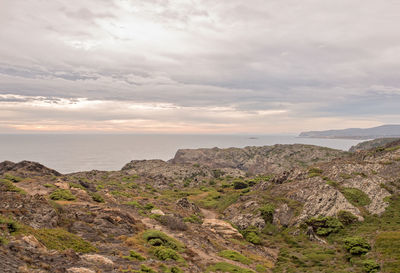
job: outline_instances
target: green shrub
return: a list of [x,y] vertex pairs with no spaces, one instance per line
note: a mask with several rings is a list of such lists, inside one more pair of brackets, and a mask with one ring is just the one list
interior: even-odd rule
[[249,226],[249,227],[242,231],[241,232],[245,239],[247,241],[253,244],[257,244],[255,245],[261,244],[261,239],[259,236],[259,231],[256,227],[252,226]]
[[273,215],[275,210],[274,206],[270,204],[265,204],[259,209],[261,213],[262,218],[263,218],[266,223],[272,223],[273,219]]
[[309,169],[308,173],[308,177],[310,178],[318,176],[322,176],[320,175],[324,172],[321,169],[317,168],[312,168],[310,169]]
[[370,244],[364,239],[360,237],[349,237],[344,240],[345,248],[353,255],[361,255],[367,253],[371,248]]
[[236,189],[244,189],[250,186],[245,182],[241,180],[236,180],[234,181],[233,182],[233,188]]
[[220,263],[217,263],[208,267],[206,272],[220,272],[239,273],[254,273],[254,271],[242,268],[235,265],[223,262],[218,262]]
[[178,253],[174,250],[168,247],[163,246],[159,246],[155,248],[154,252],[154,256],[163,261],[169,260],[173,260],[177,261],[182,259]]
[[23,178],[16,176],[6,173],[5,175],[4,173],[4,178],[12,182],[17,183],[23,180]]
[[147,203],[144,207],[144,209],[149,210],[153,209],[155,206],[151,203]]
[[143,264],[142,263],[140,272],[151,273],[157,273],[156,271],[149,267]]
[[4,186],[4,190],[8,192],[14,192],[22,194],[26,194],[26,192],[22,189],[14,185],[10,180],[4,179],[0,179],[0,186],[1,184],[3,188]]
[[69,182],[70,189],[71,188],[76,188],[84,190],[86,190],[85,187],[84,187],[80,184],[72,182]]
[[94,193],[90,193],[90,197],[91,196],[93,201],[101,203],[105,202],[103,197],[98,193],[92,192]]
[[220,252],[219,251],[218,255],[225,258],[242,263],[243,264],[248,265],[252,263],[252,260],[235,251],[231,250],[224,250]]
[[352,212],[342,210],[338,212],[337,216],[339,220],[342,224],[346,226],[354,223],[358,221],[358,218],[351,213]]
[[256,266],[256,271],[261,273],[266,272],[268,272],[268,269],[264,266],[259,264],[259,265]]
[[1,225],[5,225],[9,233],[14,233],[21,229],[21,225],[19,223],[10,218],[8,218],[2,217],[0,214],[0,223]]
[[183,248],[183,244],[179,242],[173,238],[170,237],[164,233],[160,231],[156,230],[148,230],[143,233],[143,239],[151,245],[154,246],[164,246],[175,250],[179,250]]
[[175,267],[170,267],[172,268],[168,271],[171,273],[184,273],[184,271],[178,267],[174,266]]
[[355,206],[365,206],[370,204],[371,202],[370,198],[365,193],[358,189],[354,188],[342,188],[341,191],[342,193],[349,202]]
[[98,250],[87,241],[77,235],[71,233],[63,229],[59,228],[52,229],[44,228],[40,229],[34,230],[29,228],[27,233],[31,233],[42,243],[49,249],[62,250],[72,249],[76,252],[83,253],[94,252]]
[[126,202],[123,204],[131,206],[138,208],[141,208],[142,207],[137,201],[133,200],[133,201]]
[[143,261],[147,259],[145,258],[141,255],[133,250],[130,250],[130,255],[128,256],[124,256],[124,258],[126,258],[130,260],[134,260]]
[[76,199],[76,197],[68,190],[62,189],[58,189],[54,191],[50,194],[50,199],[55,200],[61,200],[72,201]]
[[327,217],[320,216],[318,217],[314,217],[306,221],[306,225],[307,224],[312,227],[316,234],[322,236],[326,236],[330,234],[331,233],[336,233],[341,229],[343,229],[343,225],[337,218],[333,217],[325,216]]
[[198,216],[193,214],[193,215],[184,218],[184,222],[188,222],[198,224],[202,224],[203,222],[203,220]]
[[375,273],[379,272],[380,268],[380,266],[376,261],[369,259],[363,261],[363,270],[368,273]]

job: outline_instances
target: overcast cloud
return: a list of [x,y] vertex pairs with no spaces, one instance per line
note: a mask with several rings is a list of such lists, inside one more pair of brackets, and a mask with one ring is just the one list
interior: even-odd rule
[[400,2],[396,0],[340,0],[332,1],[310,0],[231,0],[227,1],[195,0],[53,0],[0,0],[0,133],[45,131],[100,132],[243,133],[282,133],[306,130],[375,126],[387,123],[399,123],[400,117]]

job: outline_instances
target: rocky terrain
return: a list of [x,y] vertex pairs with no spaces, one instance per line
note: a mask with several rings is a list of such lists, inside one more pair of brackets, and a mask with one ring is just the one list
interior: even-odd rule
[[349,149],[349,152],[355,152],[369,150],[381,147],[383,147],[388,144],[392,142],[394,142],[400,140],[400,138],[379,138],[368,141],[365,141],[353,146]]
[[80,273],[103,272],[359,272],[399,272],[400,262],[400,140],[367,149],[351,153],[309,145],[280,145],[246,148],[179,150],[171,161],[147,160],[129,162],[119,171],[93,171],[63,174],[35,162],[24,161],[17,163],[7,161],[0,163],[0,272],[61,272]]

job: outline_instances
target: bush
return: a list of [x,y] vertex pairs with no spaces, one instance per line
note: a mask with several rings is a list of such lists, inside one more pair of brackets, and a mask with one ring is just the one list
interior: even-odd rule
[[170,237],[164,233],[160,231],[156,230],[148,230],[143,233],[143,239],[151,245],[154,246],[164,246],[175,250],[179,250],[183,248],[183,244],[179,242],[173,238]]
[[341,191],[342,193],[349,202],[355,206],[365,206],[370,204],[371,202],[370,198],[362,191],[358,189],[354,188],[342,188]]
[[171,270],[170,268],[169,272],[174,273],[184,273],[184,271],[178,267],[174,266],[175,267],[171,267]]
[[61,200],[72,201],[76,199],[76,197],[68,190],[62,189],[58,189],[54,191],[50,194],[50,199],[55,200]]
[[126,258],[130,260],[135,260],[142,261],[146,260],[143,256],[136,252],[132,250],[130,250],[130,255],[128,256],[123,257]]
[[62,250],[72,249],[76,252],[83,253],[94,252],[98,250],[87,241],[77,235],[71,233],[63,229],[59,228],[52,229],[44,228],[43,229],[33,230],[28,230],[28,233],[32,234],[42,243],[49,249]]
[[245,239],[247,241],[251,243],[256,244],[256,245],[261,244],[261,239],[258,234],[259,234],[259,230],[255,227],[253,226],[249,226],[249,227],[242,231],[241,232]]
[[248,187],[249,185],[245,182],[241,180],[235,180],[233,183],[233,188],[236,189],[244,189]]
[[266,223],[272,223],[273,219],[273,215],[275,210],[274,206],[270,204],[266,204],[259,209],[261,213],[262,218],[263,218]]
[[198,224],[202,224],[203,222],[203,221],[199,216],[195,215],[190,215],[192,216],[186,217],[184,218],[184,222],[188,222]]
[[4,173],[4,178],[12,182],[17,183],[23,180],[23,178],[16,176],[6,173],[5,175]]
[[316,234],[322,236],[326,236],[330,234],[331,233],[336,233],[341,229],[343,228],[343,224],[336,218],[327,216],[325,217],[319,216],[321,217],[314,217],[306,221],[306,225],[307,224],[312,227]]
[[157,219],[162,225],[166,226],[172,230],[175,230],[184,231],[188,229],[187,225],[183,222],[181,218],[176,217],[172,216],[167,216],[163,215],[165,216],[161,216]]
[[231,250],[224,250],[220,252],[219,251],[218,255],[224,258],[225,258],[242,263],[243,264],[248,265],[252,263],[252,260],[235,251]]
[[345,248],[353,255],[361,255],[367,253],[371,248],[370,244],[364,239],[360,237],[349,237],[344,240]]
[[351,213],[352,212],[342,210],[338,212],[337,216],[339,220],[342,224],[346,226],[354,223],[358,221],[358,218]]
[[90,196],[91,196],[93,201],[101,203],[104,203],[104,198],[98,193],[91,193]]
[[380,266],[376,261],[368,259],[368,260],[363,261],[363,270],[368,273],[375,273],[379,272],[380,268]]
[[4,191],[10,192],[14,192],[22,194],[26,194],[26,192],[22,189],[14,185],[10,180],[4,179],[0,179],[0,185],[2,185],[1,189],[2,188],[4,188]]
[[0,223],[1,225],[5,225],[9,233],[13,233],[18,231],[21,227],[21,225],[17,223],[17,222],[10,218],[5,218],[1,216],[0,217]]
[[168,247],[163,246],[159,246],[155,248],[154,252],[154,256],[163,261],[169,260],[173,260],[177,261],[182,259],[178,253],[174,250]]
[[[157,273],[156,271],[149,267],[143,264],[142,263],[140,272],[151,273]],[[137,272],[136,270],[135,272]]]
[[144,209],[149,210],[153,209],[155,206],[151,203],[147,203],[144,207]]

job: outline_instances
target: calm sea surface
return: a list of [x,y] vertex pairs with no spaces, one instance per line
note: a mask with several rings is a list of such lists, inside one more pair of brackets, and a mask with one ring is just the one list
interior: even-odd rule
[[16,162],[23,160],[36,161],[62,173],[67,173],[90,170],[119,170],[128,162],[135,159],[158,159],[167,160],[173,158],[177,149],[188,148],[207,148],[218,147],[222,148],[233,147],[258,146],[278,144],[291,144],[296,143],[311,144],[344,150],[348,150],[351,146],[360,142],[359,140],[325,139],[298,138],[294,136],[280,136],[272,135],[254,136],[232,135],[65,135],[52,135],[0,135],[0,161],[8,160]]

